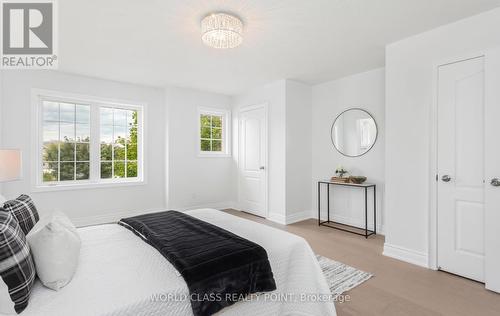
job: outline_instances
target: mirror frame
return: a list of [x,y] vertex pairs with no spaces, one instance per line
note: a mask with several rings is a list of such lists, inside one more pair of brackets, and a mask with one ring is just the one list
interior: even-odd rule
[[[330,134],[331,141],[335,149],[341,154],[346,157],[354,158],[363,156],[364,155],[371,151],[372,149],[375,145],[378,139],[379,129],[377,122],[373,115],[365,109],[353,107],[354,108],[349,108],[341,112],[335,119],[331,127]],[[352,156],[354,155],[348,155],[339,150],[336,145],[333,136],[333,131],[335,124],[341,115],[352,110],[357,110],[362,111],[369,115],[373,120],[376,128],[376,133],[375,138],[372,145],[363,153],[358,155]]]

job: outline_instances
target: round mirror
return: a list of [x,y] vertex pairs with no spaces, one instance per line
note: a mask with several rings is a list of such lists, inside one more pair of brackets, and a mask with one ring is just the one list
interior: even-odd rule
[[374,145],[376,141],[378,132],[376,123],[371,114],[366,111],[361,109],[353,108],[343,112],[337,117],[332,126],[331,133],[332,142],[335,148],[342,154],[349,157],[356,157],[361,156],[368,152]]

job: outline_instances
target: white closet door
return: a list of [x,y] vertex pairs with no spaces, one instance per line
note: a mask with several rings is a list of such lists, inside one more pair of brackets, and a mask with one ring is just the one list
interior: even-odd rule
[[485,270],[486,288],[500,293],[500,186],[496,186],[494,179],[500,179],[500,49],[486,53],[486,95],[485,122],[486,126],[485,133],[485,173],[486,177],[485,192],[486,214],[486,233],[485,237],[486,245]]
[[239,121],[239,191],[239,202],[241,210],[263,217],[267,217],[267,172],[266,168],[267,152],[267,114],[265,106],[257,106],[241,109]]
[[485,152],[484,131],[485,127],[484,114],[484,91],[485,87],[484,58],[480,57],[439,67],[438,126],[438,170],[439,174],[438,193],[438,265],[440,269],[482,282],[484,281],[485,232],[485,203],[484,192]]

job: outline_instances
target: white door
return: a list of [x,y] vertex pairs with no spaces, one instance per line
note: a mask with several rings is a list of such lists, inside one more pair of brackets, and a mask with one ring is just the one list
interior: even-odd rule
[[484,57],[479,57],[439,67],[438,95],[438,265],[440,269],[484,283],[485,275],[485,150],[485,74]]
[[241,210],[263,217],[267,217],[267,168],[266,164],[267,158],[267,114],[266,105],[243,108],[240,112],[239,119],[239,142],[238,146],[239,150],[239,202]]
[[500,49],[489,51],[486,55],[486,101],[485,118],[486,126],[485,133],[486,155],[485,160],[486,164],[485,169],[486,190],[485,194],[486,212],[486,253],[485,274],[486,288],[500,293],[500,182],[500,131]]

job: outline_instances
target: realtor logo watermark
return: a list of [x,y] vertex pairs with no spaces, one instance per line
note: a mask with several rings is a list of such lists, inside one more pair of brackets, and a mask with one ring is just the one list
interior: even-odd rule
[[56,4],[54,0],[34,0],[30,1],[8,0],[0,0],[1,5],[2,31],[1,68],[6,69],[55,69],[58,67],[56,25],[57,26]]

